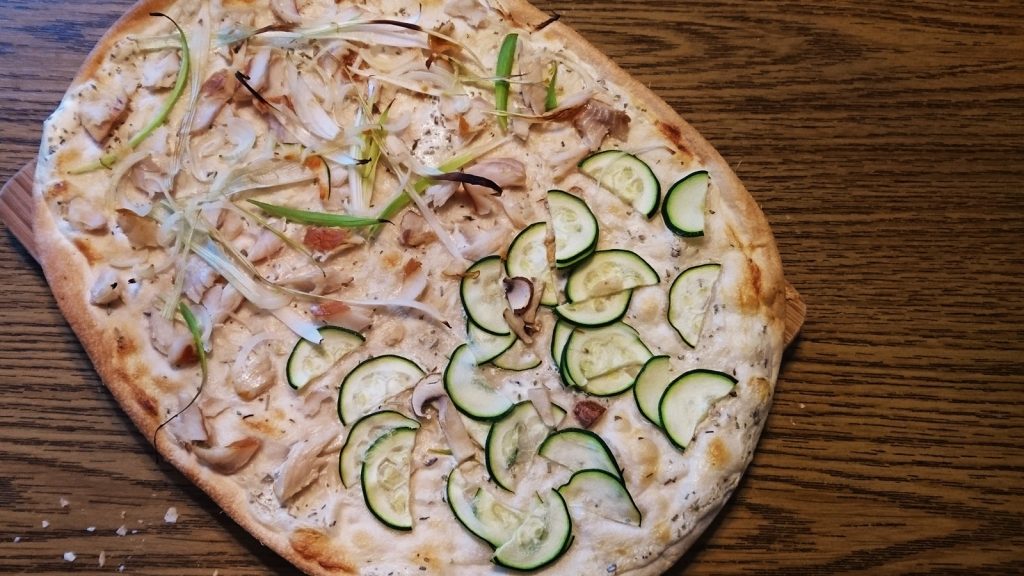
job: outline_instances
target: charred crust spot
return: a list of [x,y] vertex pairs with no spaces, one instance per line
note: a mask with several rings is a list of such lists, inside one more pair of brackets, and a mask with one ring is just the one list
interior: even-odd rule
[[713,437],[710,442],[706,453],[709,466],[714,469],[722,469],[727,466],[731,456],[727,447],[718,437]]
[[682,153],[690,154],[686,142],[680,129],[678,126],[659,120],[657,122],[657,127],[666,138],[672,143],[676,150]]
[[102,259],[102,255],[97,253],[91,242],[84,238],[79,237],[72,240],[73,243],[76,247],[86,259],[91,266]]
[[158,408],[151,398],[140,390],[133,389],[134,400],[137,406],[147,415],[155,417],[158,415]]
[[355,567],[338,556],[331,543],[331,539],[321,532],[309,529],[302,528],[295,531],[290,538],[290,544],[297,554],[306,559],[315,562],[325,569],[349,573],[355,573]]
[[762,294],[762,277],[760,268],[752,259],[748,259],[748,267],[750,275],[751,284],[755,294]]

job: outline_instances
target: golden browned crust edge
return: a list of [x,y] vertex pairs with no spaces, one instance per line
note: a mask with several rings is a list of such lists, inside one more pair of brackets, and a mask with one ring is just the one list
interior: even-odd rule
[[[50,164],[40,153],[33,189],[35,219],[33,229],[39,262],[62,313],[77,336],[104,384],[141,433],[152,443],[161,415],[143,409],[138,400],[141,390],[128,378],[123,377],[131,367],[117,353],[116,339],[104,330],[91,314],[88,298],[90,287],[81,272],[86,266],[82,255],[66,241],[59,231],[45,200],[42,188],[51,170]],[[156,451],[201,489],[239,525],[259,541],[307,573],[317,575],[331,576],[355,574],[347,570],[330,570],[315,559],[301,554],[290,542],[289,535],[270,530],[255,520],[248,511],[245,496],[222,481],[220,476],[198,463],[189,452],[163,434],[156,437]],[[177,0],[139,0],[111,26],[90,52],[69,86],[68,92],[90,80],[116,42],[151,17],[149,13],[168,10]],[[44,126],[44,138],[48,131]]]
[[[579,34],[561,22],[553,22],[542,33],[562,37],[582,59],[587,60],[649,107],[648,114],[678,132],[681,147],[694,154],[712,171],[721,197],[727,208],[729,227],[739,246],[758,267],[761,279],[755,300],[775,326],[780,339],[785,312],[785,292],[780,259],[767,220],[744,186],[715,149],[658,96],[630,76]],[[136,397],[139,389],[124,375],[129,367],[116,353],[117,343],[92,316],[87,298],[89,287],[83,275],[70,272],[84,270],[83,256],[62,237],[45,202],[41,188],[51,167],[41,155],[37,169],[34,190],[36,220],[34,228],[40,263],[62,312],[78,337],[104,383],[139,430],[151,441],[161,416],[143,408]],[[279,533],[266,528],[249,514],[244,493],[229,488],[219,475],[198,464],[187,450],[162,435],[156,438],[156,450],[191,481],[206,493],[241,526],[261,542],[304,571],[317,575],[355,574],[349,568],[352,564],[323,550],[318,533]],[[176,0],[141,0],[111,26],[87,57],[71,84],[73,88],[91,79],[114,44],[153,12],[168,9]],[[690,532],[663,552],[657,560],[632,574],[640,575],[660,573],[677,561],[711,522],[728,499],[734,487],[730,486],[719,499],[709,505]],[[550,16],[523,0],[503,0],[504,7],[516,26],[531,30]],[[781,354],[781,340],[776,347]],[[770,404],[770,393],[764,405]]]

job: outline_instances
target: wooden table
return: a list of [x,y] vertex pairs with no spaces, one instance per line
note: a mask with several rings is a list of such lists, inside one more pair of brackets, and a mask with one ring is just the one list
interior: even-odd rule
[[[787,356],[760,449],[738,492],[706,535],[671,574],[1020,573],[1024,570],[1024,87],[1024,2],[696,2],[541,1],[661,95],[720,149],[762,205],[775,230],[789,280],[802,292],[810,308],[803,335]],[[108,395],[58,312],[36,265],[6,231],[0,243],[0,572],[42,574],[126,572],[136,574],[288,574],[291,568],[240,530],[153,452]],[[36,154],[40,124],[56,104],[86,52],[130,1],[6,0],[0,4],[0,178],[5,180]],[[165,511],[177,508],[177,524],[164,523]],[[66,550],[78,555],[73,564],[62,559]]]

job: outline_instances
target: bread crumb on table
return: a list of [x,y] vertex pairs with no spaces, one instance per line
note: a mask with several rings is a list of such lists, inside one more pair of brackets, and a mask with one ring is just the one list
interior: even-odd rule
[[71,551],[66,551],[63,556],[63,559],[68,562],[73,562],[77,559],[75,558],[77,557],[75,553]]

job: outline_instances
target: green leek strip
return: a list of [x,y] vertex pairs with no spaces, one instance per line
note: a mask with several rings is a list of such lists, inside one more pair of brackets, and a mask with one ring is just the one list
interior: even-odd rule
[[385,219],[360,217],[350,215],[308,211],[270,204],[250,199],[248,202],[260,208],[269,214],[280,217],[293,222],[304,224],[327,227],[354,227],[371,226],[385,222]]
[[552,73],[547,87],[545,103],[545,111],[548,112],[558,107],[557,99],[556,86],[558,71],[558,63],[554,61],[552,68]]
[[179,302],[178,311],[181,315],[192,337],[197,356],[200,364],[201,374],[201,380],[195,394],[186,406],[160,424],[153,433],[152,443],[156,447],[156,438],[161,429],[189,409],[199,397],[208,379],[208,364],[206,352],[202,340],[202,328],[192,311],[185,302]]
[[202,328],[191,310],[185,302],[180,302],[178,308],[192,336],[197,355],[200,365],[202,376],[202,383],[206,382],[208,368],[206,352],[202,340]]
[[501,46],[498,56],[495,75],[498,79],[495,83],[495,106],[498,113],[498,123],[502,130],[507,130],[508,122],[507,114],[509,93],[509,78],[511,74],[518,38],[518,34],[510,33],[505,38]]
[[364,191],[368,191],[371,199],[376,179],[376,173],[382,151],[379,140],[384,124],[387,122],[391,105],[390,103],[387,108],[382,112],[378,118],[378,127],[374,127],[371,134],[367,134],[366,153],[364,157],[368,158],[370,161],[360,167]]
[[[507,142],[509,137],[497,139],[482,146],[477,146],[463,153],[451,158],[437,167],[438,173],[444,173],[456,171],[485,154]],[[412,201],[404,191],[390,201],[388,205],[378,215],[378,219],[390,221]],[[434,181],[427,177],[422,177],[413,184],[413,191],[422,194]]]
[[126,149],[124,148],[106,153],[97,162],[72,170],[70,174],[81,174],[105,168],[110,169],[121,157],[126,151],[134,149],[140,144],[157,128],[165,122],[171,110],[180,98],[182,94],[188,78],[191,57],[186,35],[182,28],[171,18],[163,13],[153,12],[150,16],[160,16],[170,20],[178,32],[181,44],[182,58],[174,87],[155,117],[144,127],[128,141]]

